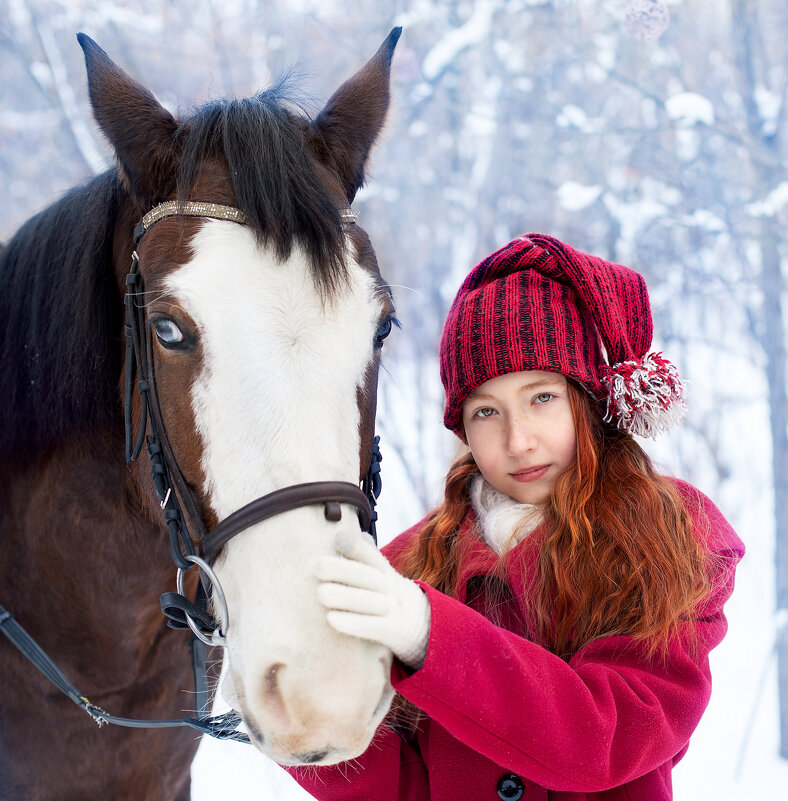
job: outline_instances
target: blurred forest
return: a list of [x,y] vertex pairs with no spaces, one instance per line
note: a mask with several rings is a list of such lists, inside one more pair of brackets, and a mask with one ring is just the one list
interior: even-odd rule
[[[77,31],[84,31],[173,111],[218,95],[250,95],[292,68],[306,108],[314,113],[338,84],[369,58],[394,24],[405,26],[393,66],[393,109],[355,207],[376,248],[384,275],[393,286],[403,329],[387,346],[378,425],[384,448],[384,494],[395,488],[386,529],[390,538],[437,500],[453,441],[441,428],[442,391],[438,378],[437,343],[447,306],[468,268],[521,232],[542,231],[643,272],[651,291],[658,349],[677,364],[689,387],[689,416],[682,429],[649,449],[666,468],[702,487],[741,531],[753,565],[769,564],[769,573],[758,575],[751,608],[761,610],[766,664],[777,655],[781,716],[780,754],[788,760],[788,436],[783,263],[788,255],[783,233],[788,223],[788,3],[776,0],[281,0],[0,0],[0,241],[8,238],[22,221],[74,184],[111,165],[111,155],[90,117]],[[758,660],[749,670],[753,689],[742,693],[745,707],[762,696],[755,684],[767,671]],[[664,31],[647,27],[658,18],[668,25]]]

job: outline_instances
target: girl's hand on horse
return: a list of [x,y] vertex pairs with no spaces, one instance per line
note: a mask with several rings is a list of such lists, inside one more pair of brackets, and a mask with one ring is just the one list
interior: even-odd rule
[[425,594],[416,583],[400,575],[369,541],[347,531],[341,531],[336,535],[335,545],[338,556],[327,556],[320,559],[317,566],[318,598],[328,611],[327,621],[338,632],[380,643],[389,648],[407,666],[416,669],[422,667],[426,655],[430,626],[430,606]]

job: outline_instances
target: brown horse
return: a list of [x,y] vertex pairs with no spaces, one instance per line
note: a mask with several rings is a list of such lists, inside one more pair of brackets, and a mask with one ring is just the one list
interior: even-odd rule
[[[71,703],[3,637],[0,645],[0,799],[188,799],[190,766],[200,737],[188,727],[147,730],[97,726],[85,709],[128,717],[177,719],[195,709],[186,639],[166,627],[158,595],[175,588],[177,559],[187,595],[196,591],[199,573],[214,602],[216,630],[207,640],[224,647],[230,697],[256,746],[285,764],[327,764],[354,757],[366,748],[391,699],[388,650],[334,633],[317,603],[312,565],[331,548],[338,524],[367,537],[358,521],[370,513],[357,482],[371,464],[379,351],[393,321],[393,305],[370,243],[349,208],[364,178],[365,163],[388,109],[390,60],[400,33],[395,28],[367,65],[338,89],[314,120],[297,113],[281,85],[249,99],[211,102],[179,121],[81,34],[94,115],[116,153],[118,166],[72,192],[26,223],[0,252],[0,323],[2,422],[0,429],[0,601],[86,697]],[[207,617],[190,621],[204,637]]]

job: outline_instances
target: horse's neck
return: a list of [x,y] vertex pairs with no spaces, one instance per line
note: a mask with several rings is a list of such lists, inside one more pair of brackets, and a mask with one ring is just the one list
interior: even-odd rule
[[52,452],[35,464],[9,471],[4,491],[7,496],[0,549],[0,587],[13,588],[11,595],[4,589],[2,602],[54,656],[71,663],[61,666],[81,675],[69,674],[73,681],[88,681],[100,690],[123,687],[140,675],[139,660],[155,670],[155,645],[165,628],[157,599],[175,580],[163,527],[157,529],[135,491],[120,448],[75,443]]
[[[190,710],[191,673],[184,635],[166,630],[158,602],[159,593],[172,587],[174,576],[163,527],[157,526],[133,489],[120,442],[106,448],[77,444],[59,449],[33,465],[0,468],[0,599],[43,647],[72,682],[95,703],[120,717],[177,719]],[[0,799],[51,797],[51,787],[63,798],[123,798],[129,801],[185,801],[189,796],[189,767],[199,741],[189,729],[168,729],[155,732],[109,726],[100,729],[14,650],[0,642],[0,708],[4,722],[0,730]]]

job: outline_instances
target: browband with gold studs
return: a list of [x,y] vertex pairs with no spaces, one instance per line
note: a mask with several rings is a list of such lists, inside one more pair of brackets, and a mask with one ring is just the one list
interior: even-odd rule
[[[180,201],[174,200],[164,202],[156,206],[144,215],[138,228],[142,228],[142,234],[159,221],[167,217],[179,215],[205,217],[231,221],[241,224],[245,224],[246,218],[243,212],[237,208],[216,203],[193,201]],[[354,224],[358,218],[357,213],[348,207],[339,210],[341,220],[343,224]]]

